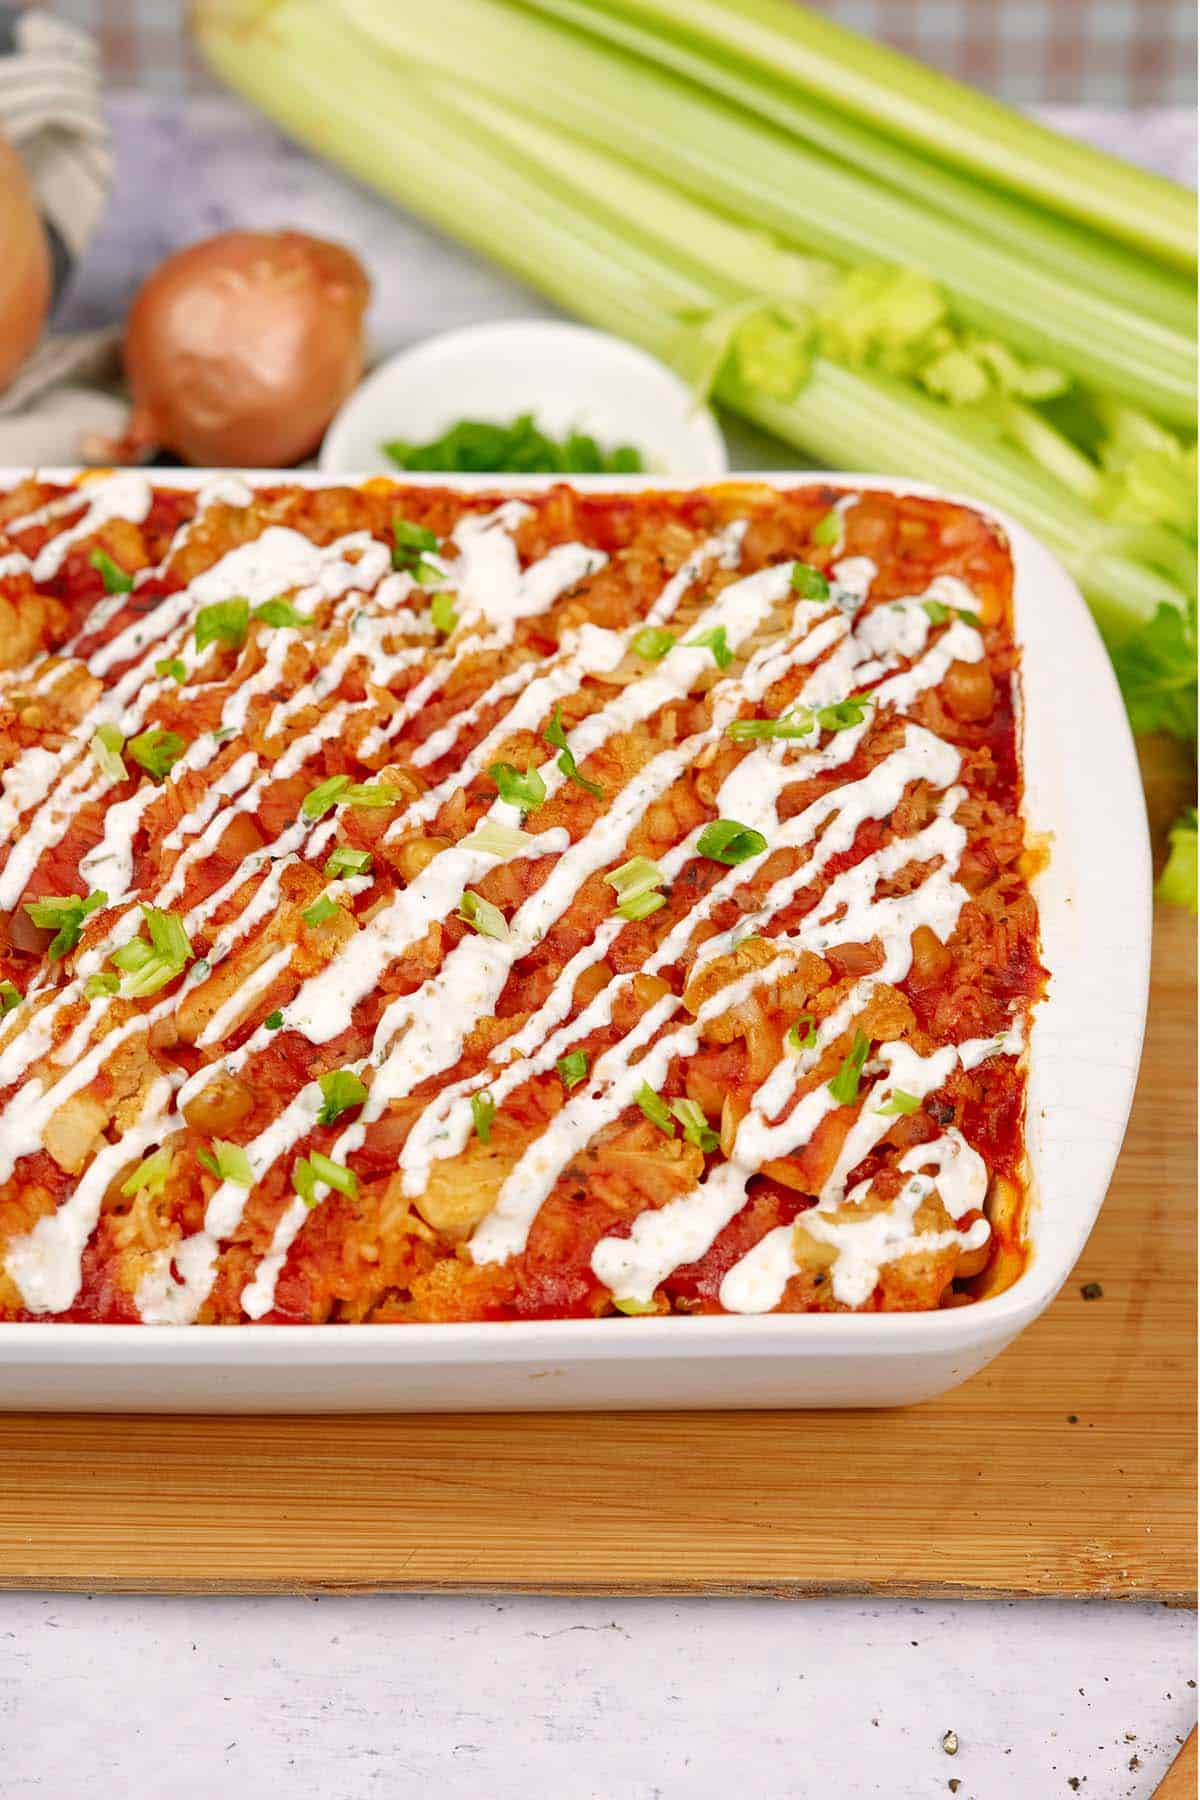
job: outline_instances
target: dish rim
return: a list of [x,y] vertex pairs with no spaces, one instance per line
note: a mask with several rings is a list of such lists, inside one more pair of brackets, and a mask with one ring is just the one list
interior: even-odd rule
[[[967,507],[1001,527],[1012,557],[1014,636],[1021,653],[1019,750],[1027,831],[1053,839],[1047,866],[1032,880],[1043,944],[1055,939],[1048,989],[1034,1016],[1027,1063],[1026,1145],[1032,1167],[1026,1268],[1009,1288],[964,1306],[925,1312],[705,1315],[683,1321],[670,1317],[479,1321],[411,1324],[221,1325],[96,1324],[42,1320],[0,1322],[0,1367],[6,1360],[69,1364],[82,1352],[102,1363],[129,1363],[135,1351],[166,1364],[205,1361],[221,1366],[280,1363],[433,1363],[645,1356],[652,1360],[762,1353],[764,1340],[787,1334],[782,1351],[828,1355],[952,1353],[969,1345],[1007,1342],[1043,1310],[1067,1279],[1096,1221],[1121,1147],[1137,1081],[1149,991],[1153,872],[1144,797],[1132,733],[1109,657],[1075,581],[1038,538],[1000,509],[929,483],[878,474],[829,470],[740,471],[696,482],[652,476],[501,476],[424,473],[340,475],[318,470],[147,469],[153,485],[193,490],[216,478],[240,478],[249,486],[355,487],[371,482],[518,497],[565,485],[587,494],[690,491],[744,484],[784,488],[821,485],[937,500]],[[1057,1145],[1088,1162],[1082,1190],[1059,1214],[1043,1213],[1041,1193],[1057,1159],[1040,1139],[1049,1104],[1057,1103],[1050,1064],[1071,1043],[1071,1023],[1060,1016],[1071,999],[1088,1004],[1087,957],[1104,971],[1104,996],[1092,1009],[1111,1034],[1101,1061],[1076,1023],[1075,1040],[1087,1053],[1088,1093],[1067,1089],[1066,1109],[1083,1113],[1095,1132]],[[1100,899],[1108,944],[1092,955],[1074,911],[1084,877]],[[66,483],[109,471],[73,467],[0,468],[0,490],[30,476]],[[1070,625],[1070,681],[1055,666],[1053,639]],[[1071,882],[1069,852],[1087,838],[1088,862]],[[1038,604],[1043,585],[1058,592],[1048,614]],[[1054,802],[1049,789],[1065,775],[1066,790]],[[1075,751],[1061,767],[1047,752]]]

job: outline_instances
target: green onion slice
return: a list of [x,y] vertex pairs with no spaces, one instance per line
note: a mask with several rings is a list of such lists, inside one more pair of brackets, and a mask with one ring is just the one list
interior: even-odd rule
[[490,820],[484,820],[474,831],[461,841],[461,848],[486,852],[496,857],[507,859],[522,853],[532,841],[529,834],[518,828],[506,826]]
[[828,1084],[828,1091],[839,1105],[851,1105],[858,1095],[862,1071],[869,1052],[869,1040],[861,1029],[856,1029],[851,1050],[843,1060],[836,1074]]
[[815,1018],[810,1014],[801,1014],[795,1021],[785,1034],[785,1044],[795,1052],[816,1048],[818,1042]]
[[844,700],[818,709],[816,714],[817,722],[824,731],[837,732],[861,724],[872,701],[866,696],[851,696]]
[[108,896],[102,889],[85,896],[46,896],[37,900],[23,903],[24,909],[34,925],[42,929],[52,929],[56,933],[46,950],[50,961],[58,960],[75,947],[81,935],[84,921],[89,915],[107,903]]
[[275,598],[255,606],[250,615],[253,619],[261,622],[273,628],[303,629],[313,622],[311,616],[302,614],[288,600],[281,598]]
[[250,616],[250,604],[248,599],[240,597],[214,603],[202,608],[197,615],[194,624],[194,640],[197,651],[201,651],[214,641],[220,639],[239,649],[247,635]]
[[335,848],[324,865],[324,875],[331,880],[349,876],[354,876],[368,873],[372,866],[372,852],[341,844]]
[[254,1185],[254,1174],[248,1157],[244,1148],[230,1141],[213,1138],[211,1152],[201,1149],[197,1151],[197,1160],[221,1181],[248,1188]]
[[544,780],[537,768],[531,765],[523,772],[508,762],[498,762],[488,767],[488,777],[496,786],[500,796],[503,800],[525,812],[532,810],[544,802],[547,792]]
[[128,741],[126,748],[130,756],[158,782],[163,782],[187,748],[186,740],[176,732],[160,729],[149,729]]
[[586,1079],[589,1067],[587,1053],[577,1049],[566,1054],[556,1062],[556,1070],[565,1088],[569,1090]]
[[105,592],[109,595],[125,594],[131,591],[134,585],[133,577],[124,570],[102,549],[98,547],[91,551],[88,559],[91,567],[101,575]]
[[12,981],[6,979],[0,982],[0,1018],[20,1004],[22,996]]
[[187,674],[186,664],[180,657],[161,659],[154,664],[156,675],[163,679],[174,679],[180,686],[185,682]]
[[759,831],[733,820],[717,819],[705,827],[697,841],[697,849],[700,855],[728,866],[736,866],[767,850],[767,840]]
[[90,1001],[113,995],[119,990],[120,978],[115,974],[108,972],[99,972],[89,976],[85,982],[83,991],[86,999]]
[[718,1147],[720,1135],[709,1126],[703,1110],[696,1101],[688,1099],[681,1099],[670,1102],[670,1111],[681,1125],[685,1140],[699,1148],[707,1155]]
[[[430,607],[430,618],[436,630],[443,635],[451,635],[458,625],[458,616],[452,594],[444,590],[433,594]],[[435,573],[440,579],[440,572]]]
[[320,1075],[317,1080],[324,1100],[317,1116],[317,1123],[331,1125],[343,1112],[366,1101],[369,1091],[357,1074],[351,1069],[338,1069]]
[[357,1195],[358,1187],[357,1179],[351,1170],[318,1151],[313,1151],[308,1159],[317,1178],[331,1187],[352,1198]]
[[481,1142],[486,1145],[490,1143],[492,1122],[497,1109],[493,1098],[489,1091],[485,1090],[471,1096],[471,1108],[475,1132]]
[[635,654],[644,660],[657,663],[672,649],[676,642],[676,635],[666,628],[647,626],[638,631],[631,642],[631,647]]
[[732,721],[726,728],[726,735],[735,742],[774,739],[787,740],[803,738],[812,734],[816,726],[815,716],[806,708],[801,707],[775,719],[740,719]]
[[102,773],[114,782],[127,778],[127,771],[121,755],[125,741],[121,732],[113,724],[101,724],[91,740],[90,751]]
[[665,880],[662,870],[650,859],[644,856],[636,856],[602,878],[617,894],[616,912],[625,919],[633,921],[643,918],[666,904],[665,897],[655,891]]
[[603,798],[603,787],[586,778],[579,772],[574,755],[569,749],[566,735],[561,719],[561,704],[555,704],[551,724],[543,732],[543,738],[551,747],[559,749],[561,753],[557,759],[557,767],[573,784],[597,798]]
[[314,821],[319,819],[336,804],[353,783],[348,775],[335,775],[322,782],[308,792],[300,806],[303,817]]
[[920,1099],[902,1090],[895,1089],[883,1105],[875,1109],[877,1115],[886,1117],[912,1114],[920,1105]]
[[285,1022],[282,1010],[276,1009],[267,1015],[263,1022],[265,1028],[272,1031],[280,1030]]
[[460,919],[481,935],[498,940],[506,940],[510,934],[508,924],[501,910],[468,888],[462,894],[457,914]]
[[806,600],[820,602],[828,599],[830,590],[829,583],[825,575],[810,565],[801,561],[796,561],[792,563],[791,576],[791,586],[796,593]]
[[308,926],[316,928],[334,917],[340,909],[335,901],[328,894],[323,894],[301,913],[301,917]]
[[439,548],[439,540],[434,532],[402,517],[396,517],[392,523],[394,545],[392,556],[393,567],[413,571],[420,562],[422,555],[437,552]]
[[686,646],[710,649],[718,669],[725,670],[734,660],[734,652],[728,647],[726,627],[720,626],[706,631],[686,641]]
[[813,527],[810,535],[813,542],[826,547],[836,545],[841,538],[843,525],[841,516],[835,507],[826,513]]
[[670,1138],[675,1135],[675,1122],[671,1108],[647,1083],[643,1082],[635,1097],[637,1104],[645,1116],[661,1131]]
[[141,1162],[121,1184],[120,1191],[125,1197],[133,1196],[140,1192],[153,1194],[162,1192],[169,1174],[172,1157],[171,1151],[165,1146],[154,1151]]

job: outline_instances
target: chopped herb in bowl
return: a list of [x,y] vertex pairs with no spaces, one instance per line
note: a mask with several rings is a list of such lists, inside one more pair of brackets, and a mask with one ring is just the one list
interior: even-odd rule
[[506,425],[471,419],[460,420],[438,438],[420,445],[401,440],[386,441],[381,447],[395,466],[408,471],[475,473],[625,474],[641,472],[645,466],[641,452],[629,444],[605,449],[589,434],[573,430],[560,439],[549,436],[536,426],[533,415],[527,412]]

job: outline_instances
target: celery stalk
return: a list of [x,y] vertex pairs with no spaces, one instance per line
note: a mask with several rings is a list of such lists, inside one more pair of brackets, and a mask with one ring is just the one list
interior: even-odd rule
[[985,95],[842,27],[791,0],[607,0],[608,10],[639,19],[662,38],[672,35],[705,49],[706,54],[778,80],[783,79],[846,114],[988,182],[1015,191],[1139,247],[1166,262],[1193,271],[1197,263],[1196,216],[1194,198],[1181,187],[1060,136]]
[[[595,325],[627,335],[662,356],[671,354],[681,308],[717,308],[741,297],[734,268],[724,279],[653,234],[654,209],[639,217],[619,211],[623,166],[611,159],[612,184],[576,188],[567,177],[573,145],[563,136],[560,157],[529,158],[468,114],[453,85],[398,79],[385,61],[318,0],[281,0],[260,31],[231,22],[228,0],[199,0],[195,14],[202,46],[215,69],[313,147],[500,263]],[[874,468],[973,494],[1014,514],[1055,549],[1079,579],[1110,642],[1117,646],[1164,607],[1183,608],[1187,598],[1168,576],[1119,551],[1113,528],[1029,458],[939,402],[919,395],[892,377],[842,368],[818,357],[808,380],[791,400],[779,400],[749,388],[734,370],[723,371],[717,389],[720,400],[830,466]]]
[[693,81],[890,188],[1053,270],[1064,281],[1089,287],[1185,335],[1193,332],[1196,308],[1195,282],[1092,230],[939,163],[761,70],[744,68],[729,54],[713,55],[689,39],[655,32],[616,0],[523,0],[524,6],[609,41]]
[[1192,340],[1093,291],[1073,287],[1049,270],[941,218],[622,52],[603,49],[574,32],[494,0],[440,0],[431,13],[393,0],[336,0],[344,29],[357,30],[376,53],[392,58],[397,76],[422,63],[460,84],[470,83],[516,109],[624,155],[738,219],[751,220],[795,244],[845,263],[876,260],[918,266],[944,286],[959,318],[1037,360],[1049,362],[1172,422],[1187,426],[1195,420],[1196,358]]

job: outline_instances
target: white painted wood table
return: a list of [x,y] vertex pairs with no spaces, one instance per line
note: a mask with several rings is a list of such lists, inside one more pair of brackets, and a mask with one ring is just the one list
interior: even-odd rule
[[[1149,1800],[1196,1717],[1194,1618],[1155,1606],[1051,1603],[635,1601],[434,1598],[150,1599],[0,1595],[0,1790],[7,1800],[151,1794],[161,1800],[276,1792],[355,1800],[370,1795],[643,1800],[755,1794],[766,1800],[915,1800],[953,1792],[967,1800]],[[375,279],[371,334],[380,352],[476,320],[550,312],[526,291],[293,149],[235,102],[120,98],[114,104],[121,172],[112,211],[71,295],[62,323],[78,327],[117,321],[143,273],[174,246],[233,224],[290,225],[342,238],[360,251]],[[1177,115],[1073,117],[1071,126],[1185,179],[1194,179],[1193,125]],[[734,445],[741,466],[767,466],[770,448],[745,438]]]

